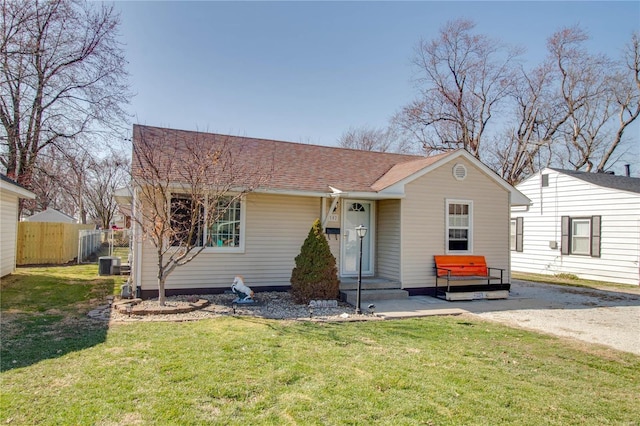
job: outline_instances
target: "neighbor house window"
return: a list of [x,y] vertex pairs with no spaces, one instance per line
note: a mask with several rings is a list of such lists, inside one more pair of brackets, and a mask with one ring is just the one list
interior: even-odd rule
[[582,255],[594,257],[600,257],[600,246],[601,216],[581,217],[575,217],[563,216],[561,219],[561,231],[562,235],[561,252],[563,254]]
[[471,241],[472,211],[472,203],[468,201],[447,200],[447,216],[446,220],[447,226],[446,243],[448,252],[470,252],[472,247]]
[[570,253],[575,254],[590,255],[590,237],[591,219],[571,219],[571,244]]
[[214,247],[240,247],[242,238],[242,232],[241,209],[242,205],[240,200],[229,197],[223,197],[218,200],[217,207],[216,219],[212,226],[209,228],[208,245]]
[[519,217],[510,220],[510,250],[519,252],[523,252],[523,217]]

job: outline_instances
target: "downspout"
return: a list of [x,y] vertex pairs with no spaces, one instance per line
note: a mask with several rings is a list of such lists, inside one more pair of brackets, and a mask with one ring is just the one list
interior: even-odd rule
[[140,287],[140,291],[142,291],[141,274],[142,267],[141,263],[142,245],[142,238],[140,234],[140,224],[138,223],[137,198],[138,188],[134,186],[133,191],[132,216],[137,218],[136,220],[133,220],[133,236],[135,247],[132,258],[135,272],[133,276],[131,293],[137,295],[137,288]]

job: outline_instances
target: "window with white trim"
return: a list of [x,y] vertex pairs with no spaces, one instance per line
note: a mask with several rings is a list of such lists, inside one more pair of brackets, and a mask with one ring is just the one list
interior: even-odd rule
[[566,255],[579,255],[597,257],[601,257],[601,216],[579,217],[561,216],[561,254]]
[[590,255],[590,237],[591,219],[571,219],[571,246],[570,253],[573,254]]
[[[176,194],[171,199],[171,225],[172,229],[171,240],[171,246],[183,246],[187,245],[202,246],[205,240],[208,247],[227,249],[240,249],[243,245],[243,223],[242,219],[243,204],[240,199],[229,196],[219,197],[213,211],[208,211],[213,207],[202,199],[194,203],[191,196],[186,194]],[[209,228],[205,230],[205,217],[207,222],[216,219]],[[194,212],[193,205],[198,205],[198,211]]]
[[213,247],[240,247],[242,236],[241,205],[241,201],[232,197],[223,197],[218,200],[217,207],[220,212],[216,220],[208,230],[208,246]]
[[170,240],[172,246],[202,246],[203,216],[203,204],[198,202],[199,212],[194,212],[192,198],[188,195],[177,194],[171,198],[170,205],[170,219],[171,229]]
[[447,252],[471,252],[472,248],[472,201],[447,200],[447,213],[446,222],[447,226],[446,235],[446,244]]
[[510,224],[510,250],[512,251],[523,252],[523,225],[524,217],[519,217],[511,219]]

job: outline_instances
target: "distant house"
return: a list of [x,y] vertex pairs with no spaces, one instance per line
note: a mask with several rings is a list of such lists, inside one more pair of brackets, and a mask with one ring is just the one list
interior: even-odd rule
[[573,274],[580,278],[636,285],[640,284],[640,178],[613,175],[604,173],[591,173],[547,168],[517,185],[517,189],[532,200],[530,208],[512,207],[511,229],[512,271],[548,274]]
[[[434,254],[477,254],[485,256],[489,265],[506,269],[505,281],[509,280],[510,261],[509,242],[509,219],[511,205],[527,205],[529,200],[467,151],[459,150],[431,157],[383,153],[169,129],[135,125],[133,131],[134,148],[140,141],[169,140],[178,141],[196,137],[208,144],[222,144],[232,151],[238,168],[250,169],[266,159],[273,162],[273,176],[266,185],[251,192],[231,207],[232,222],[227,219],[203,231],[202,240],[211,244],[192,262],[175,270],[166,281],[166,294],[223,292],[229,288],[235,275],[243,274],[247,284],[256,290],[281,290],[289,288],[294,261],[315,219],[320,218],[332,251],[337,260],[340,279],[357,277],[359,248],[355,228],[363,223],[369,230],[363,241],[362,275],[366,278],[374,277],[394,284],[409,294],[433,294],[435,285]],[[145,298],[157,295],[155,250],[134,224],[134,237],[132,278]],[[138,188],[133,188],[130,197],[135,199]],[[181,161],[193,161],[185,154]],[[185,197],[176,190],[175,197]]]
[[48,208],[43,211],[37,213],[23,219],[26,222],[37,222],[60,223],[77,223],[76,219],[64,213],[52,208]]
[[19,199],[34,199],[35,195],[4,175],[0,173],[0,277],[3,277],[14,272],[16,265],[16,245],[18,221]]
[[129,203],[132,196],[130,188],[120,188],[115,191],[114,198],[117,204],[117,209],[112,220],[112,225],[119,229],[131,229],[131,207]]

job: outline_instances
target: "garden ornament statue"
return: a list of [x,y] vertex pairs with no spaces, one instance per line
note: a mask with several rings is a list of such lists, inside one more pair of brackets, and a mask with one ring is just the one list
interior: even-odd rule
[[244,303],[255,303],[254,298],[253,300],[254,293],[249,287],[245,285],[243,280],[243,276],[239,275],[235,277],[233,283],[231,287],[232,292],[238,297],[232,302],[241,304]]

